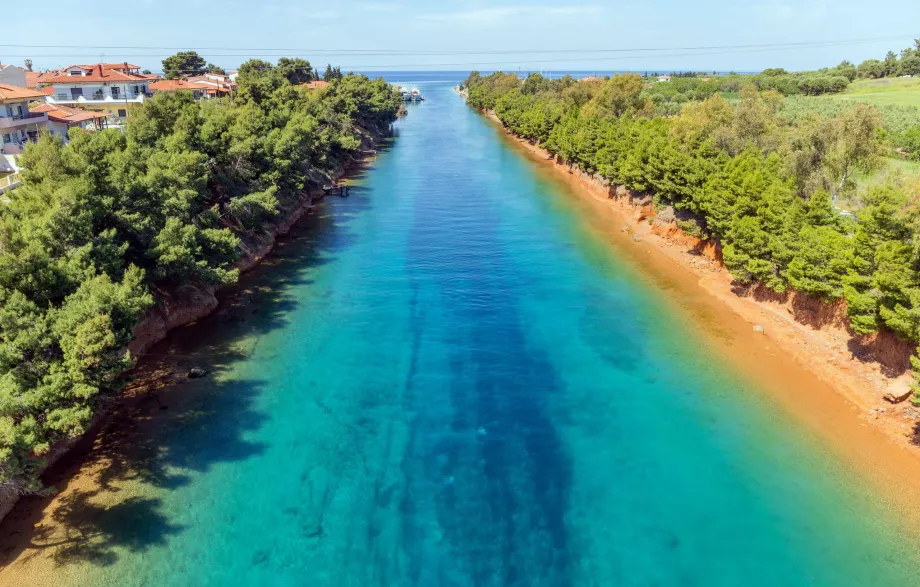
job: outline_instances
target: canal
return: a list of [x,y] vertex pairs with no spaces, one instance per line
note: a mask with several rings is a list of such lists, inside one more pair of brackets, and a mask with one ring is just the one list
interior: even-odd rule
[[0,577],[34,586],[170,587],[235,585],[336,587],[463,586],[794,586],[919,585],[916,547],[899,534],[897,521],[849,467],[762,396],[751,382],[699,343],[691,321],[585,226],[578,208],[566,204],[565,186],[544,176],[485,119],[468,109],[446,81],[419,85],[428,99],[397,124],[398,136],[357,177],[348,199],[332,199],[300,224],[263,266],[244,278],[236,302],[200,324],[181,330],[153,352],[212,368],[210,376],[158,391],[162,405],[139,402],[56,499],[54,512]]

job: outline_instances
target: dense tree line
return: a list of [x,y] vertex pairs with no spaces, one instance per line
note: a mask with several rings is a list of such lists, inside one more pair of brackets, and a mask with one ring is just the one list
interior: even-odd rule
[[238,94],[231,99],[195,101],[189,93],[160,94],[132,113],[125,131],[88,132],[72,128],[69,146],[47,135],[21,155],[23,185],[0,206],[0,483],[24,492],[38,488],[37,474],[49,449],[58,441],[82,433],[103,399],[118,390],[120,374],[133,363],[125,348],[140,317],[156,301],[152,291],[182,284],[222,285],[236,280],[241,238],[262,230],[286,203],[292,204],[304,190],[321,183],[359,148],[363,136],[385,133],[401,105],[400,95],[384,82],[357,75],[338,76],[327,89],[312,91],[295,85],[308,70],[295,60],[282,60],[278,66],[251,60],[240,69]]
[[570,78],[546,80],[534,75],[523,81],[513,74],[496,73],[485,78],[474,72],[465,83],[471,106],[493,110],[508,129],[520,136],[538,143],[554,155],[636,192],[652,194],[657,205],[675,207],[683,230],[721,242],[724,263],[738,282],[748,284],[760,283],[779,293],[791,288],[825,300],[845,299],[853,331],[864,335],[886,327],[909,341],[920,341],[920,221],[915,202],[920,186],[893,184],[874,185],[858,195],[862,205],[855,216],[843,213],[833,205],[838,196],[855,194],[854,175],[876,169],[889,149],[880,114],[874,107],[857,103],[830,116],[801,117],[793,124],[779,114],[784,99],[776,90],[760,91],[753,85],[743,88],[738,101],[729,101],[718,94],[685,105],[677,117],[654,116],[654,100],[644,93],[639,75],[619,75],[601,82],[578,82]]
[[920,39],[916,39],[913,47],[909,47],[902,50],[899,55],[892,51],[888,52],[883,60],[869,59],[861,63],[857,69],[858,77],[873,79],[897,76],[920,76]]
[[[881,116],[883,128],[893,146],[899,148],[908,159],[920,160],[920,108],[904,105],[880,104],[875,106]],[[779,115],[789,123],[796,124],[815,118],[830,118],[852,108],[852,102],[823,97],[790,96],[783,100]]]

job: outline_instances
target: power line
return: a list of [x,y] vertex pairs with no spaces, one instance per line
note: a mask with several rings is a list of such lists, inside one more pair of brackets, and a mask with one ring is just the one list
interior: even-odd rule
[[[564,59],[497,61],[492,62],[430,63],[375,64],[339,66],[341,69],[354,71],[365,69],[393,69],[403,67],[471,67],[511,65],[518,65],[522,66],[534,64],[561,63],[574,63],[584,61],[583,57],[576,59]],[[790,47],[738,50],[711,51],[692,53],[658,54],[653,56],[647,55],[639,55],[593,58],[593,62],[602,61],[606,62],[617,61],[625,61],[639,59],[646,59],[650,57],[665,58],[692,57],[741,53],[758,53],[797,49],[797,47]]]
[[[246,51],[246,54],[234,53],[214,56],[219,57],[247,56],[252,52],[267,55],[277,51],[280,56],[287,53],[344,55],[355,56],[400,56],[413,55],[430,56],[453,55],[513,55],[536,54],[580,54],[715,50],[766,48],[808,47],[880,42],[915,38],[913,34],[891,36],[832,40],[753,44],[697,46],[681,47],[655,47],[588,49],[462,50],[407,51],[403,49],[314,49],[290,48],[191,47],[139,46],[51,45],[11,44],[0,44],[0,47],[23,49],[69,49],[104,50],[215,51]],[[73,55],[61,55],[39,54],[34,57],[64,57]],[[155,57],[161,54],[138,54],[127,57]],[[12,57],[23,57],[27,55],[12,55]]]

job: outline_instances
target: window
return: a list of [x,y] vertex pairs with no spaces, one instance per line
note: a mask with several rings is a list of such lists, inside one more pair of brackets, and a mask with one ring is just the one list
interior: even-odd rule
[[118,112],[118,117],[121,118],[125,118],[127,117],[127,113],[126,109],[119,109]]
[[114,99],[118,99],[120,96],[120,87],[113,86],[111,89],[111,94]]
[[9,134],[4,134],[2,137],[3,142],[4,144],[8,144],[12,142],[11,135]]
[[75,99],[79,97],[83,96],[83,89],[81,88],[70,88],[71,97]]

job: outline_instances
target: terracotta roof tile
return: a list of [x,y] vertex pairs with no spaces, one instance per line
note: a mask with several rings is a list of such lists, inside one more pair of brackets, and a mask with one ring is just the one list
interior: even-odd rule
[[19,99],[40,99],[44,97],[42,93],[26,88],[0,83],[0,100]]
[[107,117],[105,113],[91,112],[76,108],[53,104],[42,104],[30,109],[30,112],[47,113],[49,119],[56,122],[71,123],[77,123],[97,119],[103,119]]
[[[106,66],[119,65],[119,64],[100,64],[91,65],[72,65],[57,72],[49,78],[39,80],[45,83],[91,83],[120,81],[133,82],[142,82],[150,80],[146,75],[140,74],[125,73]],[[84,70],[84,75],[80,76],[73,76],[67,75],[68,71],[77,68]],[[85,71],[90,71],[89,75],[86,75]],[[125,64],[120,64],[123,68]],[[133,67],[129,63],[129,67]]]

